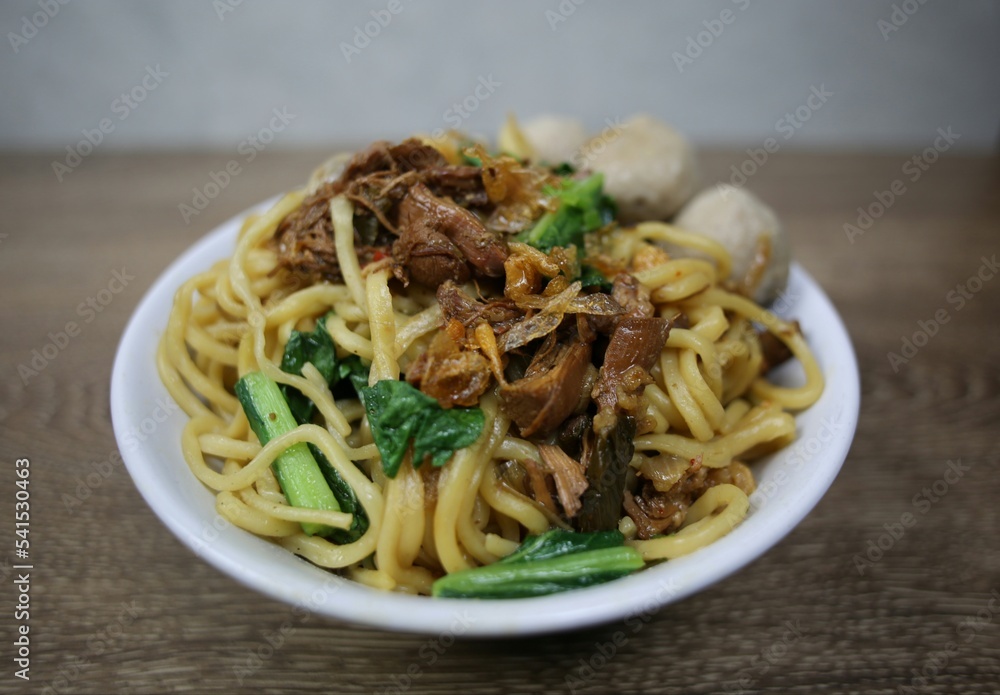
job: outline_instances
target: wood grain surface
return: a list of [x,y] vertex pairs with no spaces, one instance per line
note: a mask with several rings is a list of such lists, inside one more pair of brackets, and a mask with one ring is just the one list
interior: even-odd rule
[[[117,342],[140,297],[170,261],[216,224],[304,178],[323,152],[263,153],[187,225],[178,210],[233,153],[96,153],[58,182],[50,164],[55,153],[0,156],[0,367],[0,573],[2,584],[0,693],[228,693],[235,692],[434,693],[1000,693],[1000,279],[971,281],[1000,250],[1000,161],[945,155],[913,181],[902,168],[917,152],[878,155],[779,152],[746,185],[775,207],[793,236],[796,257],[825,288],[846,320],[860,359],[863,390],[860,424],[849,458],[831,490],[804,522],[763,558],[707,591],[659,611],[637,633],[622,623],[532,639],[466,641],[395,634],[293,614],[290,607],[255,594],[207,565],[178,542],[145,505],[118,459],[109,416],[109,377]],[[31,681],[15,679],[14,461],[31,458]],[[907,188],[867,230],[849,240],[844,228],[898,178]],[[71,320],[82,329],[35,376],[19,373]],[[727,178],[746,153],[710,151],[704,159],[708,180]],[[107,288],[116,271],[133,278],[93,316],[85,303]],[[922,344],[903,365],[889,362],[907,338]],[[888,546],[878,561],[858,567],[872,542]],[[907,512],[917,521],[897,538],[884,538]],[[937,316],[948,318],[927,341],[916,335]],[[950,461],[962,464],[946,479]]]

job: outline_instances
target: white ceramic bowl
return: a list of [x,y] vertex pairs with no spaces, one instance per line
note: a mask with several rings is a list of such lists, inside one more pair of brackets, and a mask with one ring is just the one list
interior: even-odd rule
[[[443,600],[378,591],[334,576],[276,545],[227,523],[214,511],[214,495],[193,476],[180,453],[180,435],[186,416],[173,402],[156,374],[155,353],[177,288],[189,277],[232,253],[243,214],[221,225],[178,258],[149,290],[129,322],[118,349],[111,382],[111,410],[116,438],[134,483],[153,510],[180,540],[206,561],[242,583],[304,611],[388,629],[423,633],[507,636],[559,631],[645,614],[704,589],[750,562],[780,541],[812,509],[834,480],[847,454],[855,430],[859,406],[859,377],[855,356],[845,327],[826,295],[801,267],[793,266],[788,291],[774,308],[781,316],[797,317],[826,377],[826,388],[818,403],[797,416],[798,438],[791,446],[752,466],[759,483],[747,518],[726,537],[688,556],[661,564],[604,585],[537,598],[512,600]],[[788,365],[776,373],[778,381],[793,384],[800,375],[798,365]]]

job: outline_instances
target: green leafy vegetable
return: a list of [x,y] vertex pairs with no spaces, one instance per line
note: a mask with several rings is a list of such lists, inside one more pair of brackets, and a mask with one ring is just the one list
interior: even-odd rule
[[[316,460],[305,443],[298,443],[290,447],[274,460],[272,467],[289,504],[297,507],[335,511],[342,511],[341,507],[325,478]],[[250,425],[262,444],[295,428],[297,424],[288,405],[275,382],[261,372],[252,372],[247,374],[236,383],[235,392],[247,416]],[[308,534],[330,535],[337,530],[324,525],[303,523],[302,528]]]
[[463,141],[458,147],[458,149],[461,154],[462,163],[477,167],[482,167],[482,159],[470,153],[476,147],[477,143],[473,141]]
[[338,364],[335,376],[338,383],[345,380],[350,383],[359,398],[362,398],[362,390],[368,386],[370,366],[366,364],[356,355],[351,355],[350,357],[340,360]]
[[[302,369],[307,362],[312,364],[323,377],[326,382],[332,386],[335,382],[338,365],[334,343],[326,328],[326,315],[317,321],[316,329],[309,333],[293,330],[286,345],[280,367],[284,372],[298,376],[302,376]],[[315,409],[314,403],[298,390],[283,383],[280,388],[296,420],[301,423],[311,422]]]
[[383,380],[370,387],[365,387],[361,391],[374,441],[381,455],[384,473],[391,478],[395,477],[407,449],[413,441],[413,467],[418,467],[429,457],[433,465],[439,467],[445,464],[454,452],[475,442],[482,432],[485,422],[483,412],[477,408],[461,408],[443,409],[434,398],[426,395],[405,381]]
[[622,546],[624,538],[620,532],[614,530],[589,533],[583,533],[554,529],[542,534],[526,538],[517,551],[499,561],[505,564],[539,561],[572,553]]
[[463,598],[516,598],[537,596],[594,585],[624,576],[644,566],[641,554],[634,549],[623,545],[624,537],[617,531],[582,533],[553,530],[537,536],[528,537],[515,553],[491,565],[446,575],[434,583],[432,590],[433,596]]
[[613,288],[613,283],[599,270],[591,265],[581,264],[579,280],[584,288],[597,287],[603,292],[610,292]]
[[556,247],[566,247],[573,245],[582,248],[585,234],[596,230],[615,220],[616,208],[613,200],[603,193],[603,174],[597,173],[582,181],[566,181],[561,188],[549,191],[560,203],[558,209],[542,216],[535,225],[518,236],[518,240],[529,244],[543,251],[547,252]]
[[[300,377],[307,361],[314,366],[331,388],[345,379],[349,380],[355,390],[360,386],[367,386],[369,368],[355,354],[343,359],[337,358],[335,345],[326,328],[327,315],[317,321],[316,327],[311,333],[293,330],[286,345],[281,364],[281,370]],[[369,525],[369,521],[353,490],[318,448],[309,443],[308,448],[317,462],[324,477],[344,512],[354,514],[351,529],[331,529],[326,535],[339,544],[351,543],[365,533]],[[315,411],[315,404],[297,389],[282,383],[280,389],[296,422],[302,424],[312,422]]]

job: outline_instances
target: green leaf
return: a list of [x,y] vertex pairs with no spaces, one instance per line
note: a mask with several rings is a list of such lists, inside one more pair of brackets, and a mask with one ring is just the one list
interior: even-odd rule
[[559,203],[558,210],[544,214],[535,225],[518,236],[518,240],[547,252],[556,247],[583,246],[585,234],[592,232],[612,222],[616,214],[616,207],[613,200],[603,193],[603,174],[597,173],[581,181],[564,181],[560,189],[551,189],[550,193]]
[[590,533],[568,532],[556,529],[537,536],[529,536],[515,553],[493,564],[469,570],[449,574],[437,580],[432,587],[432,595],[439,597],[504,599],[538,596],[589,586],[622,577],[644,566],[641,554],[633,548],[624,546],[624,537],[617,531]]
[[318,464],[321,472],[339,504],[341,511],[353,514],[354,518],[351,527],[347,529],[332,529],[328,536],[337,544],[347,544],[355,541],[365,533],[369,526],[369,520],[354,491],[341,476],[318,447],[309,442],[308,447]]
[[[336,354],[336,346],[326,328],[327,315],[318,320],[315,328],[311,333],[293,330],[286,345],[280,368],[287,373],[300,376],[305,363],[312,363],[331,388],[347,378],[357,390],[359,382],[363,387],[367,385],[369,368],[356,354],[340,360]],[[339,504],[342,511],[354,514],[354,522],[349,530],[332,529],[329,535],[335,542],[343,544],[353,542],[367,530],[369,521],[353,490],[343,479],[319,449],[310,443],[308,447]],[[297,389],[286,384],[281,384],[280,389],[296,422],[300,424],[311,423],[315,412],[315,404]]]
[[347,380],[360,398],[361,394],[363,388],[367,388],[369,379],[370,365],[365,364],[358,355],[351,355],[350,357],[340,360],[337,367],[336,378],[338,382]]
[[443,466],[454,452],[475,442],[483,430],[485,417],[479,408],[463,408],[443,409],[436,400],[403,381],[383,380],[370,387],[365,387],[360,390],[375,443],[381,455],[384,473],[390,478],[394,478],[412,440],[414,449],[413,466],[418,467],[429,457],[433,466]]
[[605,275],[595,267],[585,264],[581,264],[580,271],[580,276],[575,279],[579,280],[584,288],[598,287],[602,292],[610,292],[613,288],[613,283],[607,279]]
[[448,410],[441,409],[435,400],[436,410],[432,410],[424,420],[414,439],[414,459],[416,466],[429,456],[433,465],[439,467],[444,465],[455,450],[468,446],[475,442],[482,430],[485,419],[480,409],[455,408]]
[[[316,329],[309,333],[293,330],[286,345],[280,368],[287,373],[301,377],[303,367],[307,362],[312,364],[329,384],[333,385],[337,367],[337,360],[334,342],[326,329],[326,315],[317,321]],[[311,400],[294,387],[282,383],[281,390],[296,420],[301,423],[311,422],[315,407]]]
[[539,535],[528,536],[514,553],[504,558],[500,562],[510,564],[536,561],[573,553],[622,546],[625,537],[617,530],[586,533],[553,529]]
[[462,163],[468,165],[478,167],[482,167],[482,160],[478,157],[467,153],[467,150],[470,150],[475,147],[477,143],[473,141],[464,141],[458,145],[458,150],[461,154]]

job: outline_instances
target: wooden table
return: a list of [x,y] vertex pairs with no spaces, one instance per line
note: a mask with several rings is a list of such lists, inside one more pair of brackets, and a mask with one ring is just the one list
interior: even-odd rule
[[[902,168],[918,151],[888,155],[777,153],[752,176],[748,186],[773,205],[792,232],[797,258],[825,287],[846,320],[860,359],[864,397],[856,441],[841,474],[815,511],[774,550],[736,575],[677,605],[669,606],[602,664],[598,655],[622,624],[545,637],[502,641],[459,641],[437,655],[430,639],[293,616],[290,607],[259,596],[210,567],[181,545],[146,507],[117,458],[107,402],[110,368],[123,327],[144,292],[172,259],[215,225],[255,202],[298,183],[323,154],[262,153],[187,226],[178,208],[235,154],[93,154],[58,182],[51,165],[55,153],[0,157],[0,288],[2,519],[2,692],[64,693],[271,692],[549,693],[571,691],[567,677],[578,679],[576,692],[993,693],[1000,691],[1000,365],[1000,280],[971,280],[1000,249],[1000,161],[945,155],[912,182]],[[30,457],[31,682],[14,678],[13,649],[15,459]],[[899,178],[907,190],[852,243],[844,229]],[[71,320],[82,328],[36,375],[18,374]],[[711,152],[704,159],[709,179],[727,177],[746,153]],[[890,362],[889,353],[902,353],[905,339],[922,344],[905,364]],[[858,568],[871,543],[887,545],[879,562]],[[907,512],[917,519],[898,539],[885,540]],[[132,276],[119,293],[105,292],[116,272]],[[917,333],[946,318],[926,342]]]

